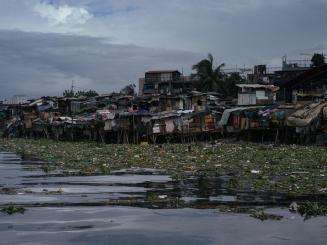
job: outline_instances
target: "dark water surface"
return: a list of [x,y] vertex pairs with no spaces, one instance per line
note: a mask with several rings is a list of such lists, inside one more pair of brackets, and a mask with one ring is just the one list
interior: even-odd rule
[[[7,215],[0,212],[0,244],[327,244],[327,217],[316,218],[305,221],[299,215],[290,213],[286,207],[292,200],[282,195],[243,193],[234,193],[229,187],[231,176],[225,176],[214,178],[204,178],[194,177],[181,181],[175,181],[163,171],[148,169],[131,169],[118,171],[106,176],[66,176],[61,172],[56,170],[47,174],[42,170],[43,162],[37,161],[25,160],[14,154],[0,151],[0,206],[5,206],[13,204],[22,206],[26,208],[26,212],[22,214]],[[223,204],[232,205],[272,207],[265,212],[281,215],[285,217],[280,221],[262,221],[252,218],[247,213],[220,213],[215,207]]]

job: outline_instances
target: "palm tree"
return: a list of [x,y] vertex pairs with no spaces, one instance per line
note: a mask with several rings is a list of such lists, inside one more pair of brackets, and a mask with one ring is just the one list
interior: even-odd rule
[[223,81],[224,75],[221,70],[225,65],[224,63],[221,64],[216,67],[214,65],[214,59],[212,55],[213,54],[208,54],[207,58],[202,60],[198,63],[193,66],[192,69],[195,70],[195,74],[192,74],[192,78],[197,81],[198,89],[203,92],[216,92],[225,93]]

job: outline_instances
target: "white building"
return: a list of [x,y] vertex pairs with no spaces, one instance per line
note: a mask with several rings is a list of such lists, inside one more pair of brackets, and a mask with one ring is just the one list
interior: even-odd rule
[[237,85],[236,85],[240,90],[238,94],[238,105],[265,105],[272,104],[276,99],[276,93],[279,89],[279,87],[273,85],[251,84],[239,84]]

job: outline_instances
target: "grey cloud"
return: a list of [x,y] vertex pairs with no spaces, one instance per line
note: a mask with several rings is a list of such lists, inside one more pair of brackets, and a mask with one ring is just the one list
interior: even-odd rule
[[[327,10],[327,1],[323,0],[306,1],[302,0],[280,0],[274,1],[258,0],[246,1],[236,0],[232,1],[228,0],[208,0],[202,1],[194,0],[184,1],[180,0],[160,1],[140,1],[136,3],[132,1],[125,1],[126,6],[133,3],[137,7],[134,11],[113,13],[109,15],[93,19],[85,28],[93,35],[100,34],[109,36],[119,43],[132,43],[144,46],[172,48],[190,50],[203,53],[212,52],[215,56],[228,63],[241,64],[253,64],[262,62],[266,63],[273,58],[279,57],[294,50],[300,50],[326,43],[327,35],[324,31],[325,14]],[[91,31],[94,26],[98,27],[95,31]]]
[[0,97],[7,97],[13,94],[27,94],[32,96],[36,96],[44,94],[57,95],[65,89],[69,87],[71,80],[77,80],[76,85],[81,89],[86,89],[93,88],[101,92],[107,92],[122,87],[130,81],[136,83],[138,78],[143,74],[145,70],[152,69],[182,68],[189,72],[192,65],[203,56],[198,54],[189,52],[174,50],[155,49],[140,47],[133,45],[120,45],[107,43],[104,39],[81,36],[54,34],[31,33],[16,31],[1,31],[0,33]]
[[0,10],[0,28],[17,28],[21,30],[61,33],[72,33],[98,37],[104,37],[120,44],[131,44],[146,47],[186,50],[194,52],[206,53],[211,52],[220,60],[232,64],[245,64],[266,63],[270,60],[290,53],[294,50],[309,49],[318,45],[325,45],[327,37],[324,26],[327,9],[327,0],[276,0],[272,1],[262,0],[172,0],[119,0],[42,0],[46,2],[53,2],[56,6],[65,5],[85,8],[94,17],[76,29],[68,25],[52,26],[33,11],[34,6],[41,0],[25,0],[23,5],[17,0],[4,0]]
[[[277,64],[284,53],[297,59],[301,52],[326,51],[327,43],[327,33],[325,29],[327,6],[327,0],[247,0],[120,0],[50,0],[57,6],[66,4],[73,7],[84,7],[93,17],[76,28],[65,24],[53,26],[32,9],[42,0],[1,0],[0,17],[0,29],[31,31],[31,33],[13,31],[0,33],[0,50],[1,54],[0,81],[1,95],[6,94],[5,89],[12,93],[15,82],[19,90],[25,90],[29,93],[36,93],[33,84],[42,84],[42,92],[50,91],[54,93],[60,91],[59,86],[68,86],[70,79],[78,79],[83,87],[95,86],[102,91],[120,87],[121,81],[134,80],[145,70],[152,68],[184,67],[189,69],[192,64],[211,51],[219,62],[224,62],[228,65],[252,65],[260,63],[270,63]],[[60,35],[55,33],[67,33],[70,35]],[[41,34],[36,32],[49,33],[55,34]],[[9,81],[8,86],[4,81]]]

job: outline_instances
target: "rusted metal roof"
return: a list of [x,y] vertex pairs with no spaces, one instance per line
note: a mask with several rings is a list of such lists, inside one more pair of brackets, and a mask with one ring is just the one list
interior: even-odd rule
[[279,86],[287,88],[302,84],[306,82],[308,82],[314,79],[318,78],[323,75],[327,74],[327,64],[325,64],[318,67],[315,67],[302,73],[296,77],[286,81],[282,84]]
[[255,84],[254,84],[237,84],[236,86],[240,88],[252,88],[254,89],[258,88],[262,88],[270,90],[274,92],[279,90],[279,87],[272,85]]

